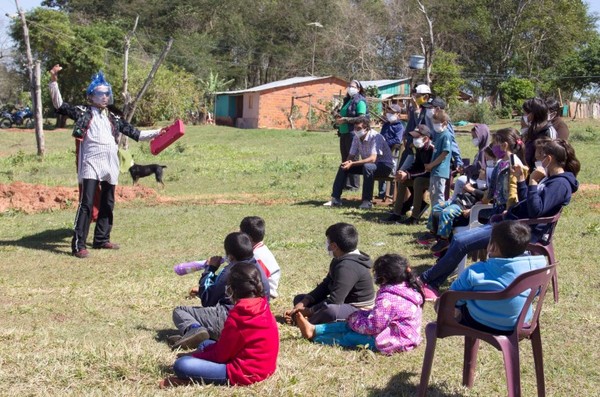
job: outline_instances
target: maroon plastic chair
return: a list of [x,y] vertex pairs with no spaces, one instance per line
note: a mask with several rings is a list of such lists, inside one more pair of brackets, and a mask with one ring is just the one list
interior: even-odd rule
[[[528,249],[532,255],[543,255],[547,257],[549,264],[556,264],[557,262],[555,256],[553,244],[553,237],[555,229],[562,212],[562,207],[561,210],[555,215],[551,217],[546,217],[534,219],[522,219],[518,221],[528,225],[540,225],[549,224],[551,225],[544,241],[529,244]],[[558,303],[559,296],[558,295],[558,291],[557,268],[553,274],[552,285],[555,304]]]
[[[547,288],[556,268],[554,264],[549,266],[524,273],[519,276],[504,290],[495,292],[447,291],[439,299],[439,307],[437,321],[428,323],[425,330],[427,343],[424,357],[418,396],[422,397],[426,396],[429,379],[432,367],[437,338],[444,338],[450,336],[465,336],[463,372],[463,384],[469,388],[473,386],[475,370],[479,345],[479,339],[488,342],[503,354],[509,397],[521,397],[519,350],[518,345],[520,340],[526,338],[531,340],[533,351],[537,383],[538,397],[545,397],[545,387],[543,367],[543,355],[539,322],[539,317]],[[454,316],[455,303],[459,300],[501,300],[514,297],[528,290],[529,293],[514,330],[510,335],[496,335],[477,330],[460,324]],[[537,296],[533,314],[530,323],[525,323],[527,310]]]

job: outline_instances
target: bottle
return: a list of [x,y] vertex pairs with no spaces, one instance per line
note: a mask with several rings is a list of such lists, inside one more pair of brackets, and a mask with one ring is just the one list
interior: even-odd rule
[[[208,260],[201,260],[203,261],[186,262],[175,265],[173,269],[175,273],[181,276],[194,272],[204,270],[208,265]],[[221,257],[220,264],[224,263],[224,258]]]

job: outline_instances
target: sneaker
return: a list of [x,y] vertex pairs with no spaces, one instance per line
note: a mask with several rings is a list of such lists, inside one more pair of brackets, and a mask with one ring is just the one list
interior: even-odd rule
[[359,209],[371,209],[372,207],[372,202],[370,201],[364,200],[359,207]]
[[175,349],[179,348],[186,349],[193,349],[197,348],[199,344],[210,337],[208,332],[206,328],[200,327],[189,329],[182,338],[173,344],[172,348]]
[[440,239],[436,244],[431,247],[431,251],[435,253],[440,253],[446,250],[450,244],[449,240],[445,239]]
[[404,218],[404,216],[395,214],[396,213],[391,212],[390,216],[384,219],[383,222],[386,223],[400,223]]
[[433,242],[437,240],[437,236],[434,234],[430,232],[428,232],[417,238],[417,243],[421,245],[429,245],[433,243]]
[[333,198],[329,201],[323,204],[323,206],[329,207],[342,206],[342,202],[341,199],[339,199],[332,197]]
[[96,249],[109,249],[116,250],[120,249],[120,246],[118,244],[110,242],[106,242],[106,243],[99,244],[95,244],[91,247],[93,248]]
[[74,256],[81,259],[86,258],[89,256],[89,252],[87,249],[83,249],[72,253],[73,255]]
[[172,346],[174,345],[182,339],[182,336],[180,335],[171,335],[167,337],[167,343],[170,345],[168,346]]
[[403,221],[400,222],[401,224],[406,225],[414,225],[418,224],[419,220],[411,216]]

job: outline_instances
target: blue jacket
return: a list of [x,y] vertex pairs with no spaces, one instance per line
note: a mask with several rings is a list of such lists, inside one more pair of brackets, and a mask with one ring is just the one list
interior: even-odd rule
[[390,148],[396,144],[401,145],[404,133],[404,126],[402,122],[398,122],[394,124],[387,122],[383,124],[380,134],[384,137]]
[[[520,274],[546,266],[546,256],[521,256],[514,258],[491,258],[486,261],[476,263],[466,269],[459,276],[450,286],[450,290],[459,291],[501,291],[513,282]],[[525,291],[519,295],[510,299],[496,301],[490,300],[477,300],[457,301],[457,307],[466,303],[469,313],[473,319],[482,324],[500,330],[509,331],[514,328],[529,292]],[[531,306],[528,310],[526,319],[530,319],[532,315]]]
[[[517,186],[519,202],[508,210],[504,218],[509,220],[524,219],[532,219],[552,216],[558,213],[562,207],[567,205],[570,201],[572,193],[576,192],[578,188],[578,182],[575,177],[571,172],[565,172],[561,174],[542,179],[538,185],[533,186],[529,186],[524,182],[519,182]],[[544,241],[544,237],[551,225],[532,226],[532,242]]]
[[[231,268],[238,262],[234,262],[223,266],[221,271],[217,276],[216,269],[209,267],[204,271],[199,281],[199,295],[203,307],[217,306],[217,304],[226,305],[232,308],[233,304],[225,292],[227,282]],[[260,273],[263,284],[265,296],[269,299],[270,295],[270,290],[268,280],[262,268],[254,258],[249,258],[243,261],[244,262],[252,263],[256,266]]]

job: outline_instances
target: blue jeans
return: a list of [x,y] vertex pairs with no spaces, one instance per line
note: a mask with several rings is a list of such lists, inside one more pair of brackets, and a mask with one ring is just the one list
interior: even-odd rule
[[429,188],[431,207],[441,202],[446,202],[445,195],[445,187],[447,182],[447,178],[436,176],[430,176],[430,184]]
[[338,345],[344,347],[354,347],[367,345],[369,349],[376,351],[375,343],[375,339],[373,336],[360,334],[350,329],[346,322],[337,322],[335,323],[319,324],[315,326],[315,335],[312,342],[330,345]]
[[344,187],[347,175],[354,174],[362,174],[363,178],[362,201],[371,201],[373,197],[374,179],[377,176],[389,176],[393,169],[387,164],[383,163],[368,163],[363,165],[353,166],[347,171],[340,167],[336,175],[333,186],[332,197],[337,199],[341,199],[341,195]]
[[[184,356],[176,360],[173,367],[176,376],[181,379],[189,379],[210,384],[216,384],[223,385],[228,383],[226,368],[226,364],[217,363],[210,361],[189,356]],[[206,340],[199,345],[199,349],[201,350],[205,347],[216,342],[212,340]]]
[[452,240],[445,255],[431,268],[420,275],[421,280],[426,283],[435,288],[439,288],[444,283],[448,277],[457,267],[464,256],[473,251],[486,248],[491,237],[492,225],[485,225],[455,235]]

